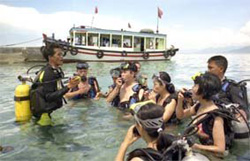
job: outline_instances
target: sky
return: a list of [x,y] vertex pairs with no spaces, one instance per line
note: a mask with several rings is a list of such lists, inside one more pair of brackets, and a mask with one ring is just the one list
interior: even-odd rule
[[[167,46],[173,45],[183,50],[189,50],[211,48],[230,47],[235,46],[237,47],[250,46],[250,0],[68,0],[64,1],[60,0],[0,0],[0,46],[18,43],[33,40],[37,40],[31,43],[22,44],[19,46],[41,46],[42,42],[41,38],[43,33],[50,35],[54,32],[56,38],[66,40],[71,27],[81,25],[90,26],[94,16],[93,26],[99,28],[120,30],[122,29],[130,31],[139,31],[146,28],[152,29],[156,32],[157,20],[157,6],[163,11],[162,17],[159,21],[159,32],[167,35]],[[98,14],[94,13],[96,5],[98,8]],[[131,23],[131,28],[128,28],[128,23]]]

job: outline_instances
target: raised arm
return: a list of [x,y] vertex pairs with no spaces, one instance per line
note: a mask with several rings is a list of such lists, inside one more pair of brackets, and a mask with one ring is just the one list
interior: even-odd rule
[[180,119],[186,118],[195,114],[196,112],[195,113],[195,108],[196,104],[192,106],[190,106],[186,109],[183,109],[183,105],[184,97],[181,91],[180,93],[179,91],[178,96],[178,97],[176,109],[176,116],[179,120]]
[[122,79],[121,78],[117,78],[116,82],[116,86],[115,87],[110,93],[107,97],[106,100],[108,102],[112,102],[115,97],[119,94],[121,86],[122,86]]
[[176,100],[174,99],[172,99],[170,103],[169,103],[164,107],[165,111],[164,110],[163,118],[164,122],[168,122],[168,121],[171,117],[175,111],[176,105]]

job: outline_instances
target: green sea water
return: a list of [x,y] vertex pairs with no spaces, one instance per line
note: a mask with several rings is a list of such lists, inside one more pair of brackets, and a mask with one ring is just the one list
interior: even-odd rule
[[[102,99],[97,101],[91,100],[70,101],[52,114],[54,126],[50,127],[41,127],[31,122],[24,124],[19,124],[15,123],[14,90],[21,83],[17,80],[17,76],[26,72],[28,68],[34,65],[43,63],[20,63],[16,64],[0,64],[0,145],[14,147],[13,151],[6,153],[0,153],[0,160],[17,161],[83,161],[112,161],[116,155],[119,147],[125,135],[128,128],[133,122],[122,119],[122,113],[116,109],[112,107]],[[190,77],[200,71],[204,72],[207,68],[207,59],[216,54],[184,54],[179,53],[170,61],[142,62],[142,72],[147,74],[149,79],[149,87],[152,87],[152,83],[151,76],[159,71],[166,71],[171,75],[172,81],[178,90],[182,87],[191,88],[193,83]],[[230,78],[237,80],[250,79],[250,53],[248,54],[225,54],[229,62],[229,66],[226,75]],[[119,63],[89,63],[91,68],[89,75],[96,76],[103,92],[107,91],[108,87],[112,82],[109,72],[110,69],[119,66]],[[235,143],[229,155],[224,160],[230,160],[250,159],[250,142]],[[63,66],[66,76],[71,76],[75,71],[75,64],[64,64]],[[144,142],[140,140],[130,147],[128,152],[136,148],[145,146]],[[182,131],[185,123],[179,127],[169,129],[174,133],[178,133]],[[248,84],[248,91],[250,91],[250,87]],[[213,158],[212,160],[221,160]]]

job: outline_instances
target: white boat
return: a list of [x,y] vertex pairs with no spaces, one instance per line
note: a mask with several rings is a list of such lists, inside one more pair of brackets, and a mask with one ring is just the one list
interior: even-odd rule
[[167,42],[167,35],[165,34],[154,33],[152,30],[146,29],[142,30],[139,32],[111,30],[95,28],[81,26],[79,27],[74,27],[70,29],[70,36],[67,41],[57,40],[52,37],[47,37],[44,33],[43,35],[45,44],[54,43],[58,43],[63,47],[64,51],[64,61],[67,62],[85,61],[100,62],[109,62],[132,61],[136,60],[139,61],[147,61],[168,60],[176,54],[176,52],[180,49],[172,47],[168,49],[166,48]]

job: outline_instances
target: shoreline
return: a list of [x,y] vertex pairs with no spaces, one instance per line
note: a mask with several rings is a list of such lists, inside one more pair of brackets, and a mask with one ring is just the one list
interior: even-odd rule
[[11,63],[28,62],[45,62],[45,60],[42,55],[40,51],[40,47],[0,47],[0,63]]

